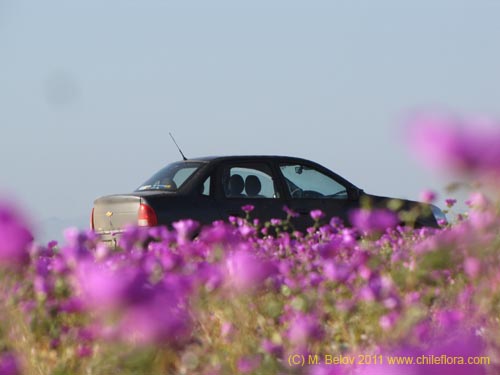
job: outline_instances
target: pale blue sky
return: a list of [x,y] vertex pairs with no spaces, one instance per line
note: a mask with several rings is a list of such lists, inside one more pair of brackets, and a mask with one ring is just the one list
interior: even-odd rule
[[0,0],[0,192],[16,197],[31,214],[40,233],[51,231],[44,225],[50,217],[80,226],[86,226],[94,197],[111,193],[129,192],[166,163],[181,158],[167,134],[171,130],[187,156],[222,154],[283,154],[299,156],[318,161],[369,192],[416,199],[423,188],[441,188],[446,178],[439,179],[414,161],[401,140],[401,120],[413,110],[442,110],[462,114],[486,114],[500,118],[500,0],[347,1],[218,1],[118,0],[54,1]]

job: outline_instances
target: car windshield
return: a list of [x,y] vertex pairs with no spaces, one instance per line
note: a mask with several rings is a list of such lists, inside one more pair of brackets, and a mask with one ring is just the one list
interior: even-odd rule
[[203,164],[199,162],[176,162],[168,165],[160,170],[140,186],[136,191],[154,190],[177,191]]

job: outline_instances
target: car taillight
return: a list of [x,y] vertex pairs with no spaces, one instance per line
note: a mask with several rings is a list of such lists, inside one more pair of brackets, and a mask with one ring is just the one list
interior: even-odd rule
[[92,210],[90,220],[90,227],[93,231],[95,229],[94,226],[94,208],[92,208]]
[[138,217],[138,226],[155,226],[158,224],[157,217],[155,212],[149,205],[142,203],[141,203],[139,208]]

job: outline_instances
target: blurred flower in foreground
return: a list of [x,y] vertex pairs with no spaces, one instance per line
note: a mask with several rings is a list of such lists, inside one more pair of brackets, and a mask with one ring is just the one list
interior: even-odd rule
[[436,193],[430,190],[423,190],[425,191],[421,192],[420,197],[421,200],[426,203],[431,203],[435,201],[437,196]]
[[411,121],[408,135],[411,144],[419,157],[423,159],[430,167],[462,173],[492,173],[497,174],[500,170],[500,123],[483,119],[458,119],[442,116],[420,116]]
[[325,364],[322,365],[312,366],[307,370],[309,370],[307,374],[310,375],[347,375],[349,371],[337,365]]
[[192,237],[198,228],[200,223],[190,219],[186,219],[188,220],[183,220],[175,222],[172,225],[177,233],[177,240],[179,244],[184,244],[188,242]]
[[0,202],[0,266],[19,266],[28,263],[29,261],[28,245],[33,241],[33,237],[27,227],[27,226],[18,213],[8,204]]
[[465,202],[470,208],[478,210],[484,210],[488,208],[491,204],[489,200],[483,193],[479,192],[472,192],[468,200]]
[[15,356],[8,352],[6,353],[0,354],[0,375],[20,375],[21,373],[18,362]]
[[81,265],[77,275],[78,287],[81,291],[85,307],[97,314],[104,322],[113,321],[111,325],[107,325],[101,335],[134,343],[147,345],[152,344],[175,345],[183,342],[190,333],[190,316],[187,310],[187,300],[189,296],[185,292],[189,287],[183,278],[172,275],[153,285],[144,271],[130,266],[119,268],[118,264],[110,262],[104,265],[90,262]]
[[396,214],[390,210],[384,209],[377,209],[371,210],[361,209],[357,209],[350,212],[349,218],[354,227],[365,233],[382,232],[388,228],[393,227],[397,225],[399,221]]
[[113,270],[111,266],[107,265],[102,265],[91,262],[82,262],[78,264],[76,273],[79,287],[82,293],[82,298],[86,307],[98,310],[108,310],[122,307],[127,304],[127,301],[130,291],[136,289],[135,283],[140,283],[139,276],[139,271],[132,268]]
[[260,287],[268,277],[276,273],[276,267],[268,261],[262,260],[247,251],[238,251],[227,258],[226,263],[230,284],[235,290],[242,292],[254,290]]
[[445,200],[445,203],[448,208],[450,208],[454,206],[457,202],[457,200],[455,199],[449,198]]
[[321,339],[324,333],[322,329],[320,321],[314,316],[309,314],[309,315],[298,313],[295,317],[290,324],[288,333],[288,337],[292,344],[300,347],[306,345],[312,341]]
[[[479,359],[483,355],[484,347],[484,343],[479,337],[469,334],[462,333],[453,338],[457,331],[451,331],[449,337],[441,337],[427,350],[423,350],[412,347],[403,347],[395,352],[388,355],[384,355],[384,361],[368,366],[360,366],[357,375],[397,375],[401,374],[416,375],[441,375],[445,374],[462,375],[482,375],[486,374],[486,369],[484,365],[477,364],[475,365],[466,363],[468,358],[474,358]],[[388,363],[390,358],[393,363]]]
[[143,301],[129,306],[122,311],[122,318],[117,327],[118,336],[126,341],[144,345],[154,344],[161,345],[170,345],[174,346],[183,344],[189,336],[191,332],[191,325],[190,316],[186,306],[185,296],[170,286],[159,285],[152,288],[151,295]]
[[239,372],[244,374],[249,373],[257,369],[259,365],[261,360],[258,356],[248,356],[239,359],[237,365]]

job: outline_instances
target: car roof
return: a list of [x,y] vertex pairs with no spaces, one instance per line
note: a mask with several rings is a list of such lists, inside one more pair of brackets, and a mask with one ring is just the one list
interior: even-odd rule
[[225,155],[223,156],[208,156],[192,158],[188,158],[187,160],[182,160],[179,162],[190,162],[197,161],[210,162],[214,161],[235,160],[233,159],[242,160],[258,160],[269,159],[286,160],[284,159],[302,161],[312,163],[311,161],[306,159],[295,157],[279,155]]

